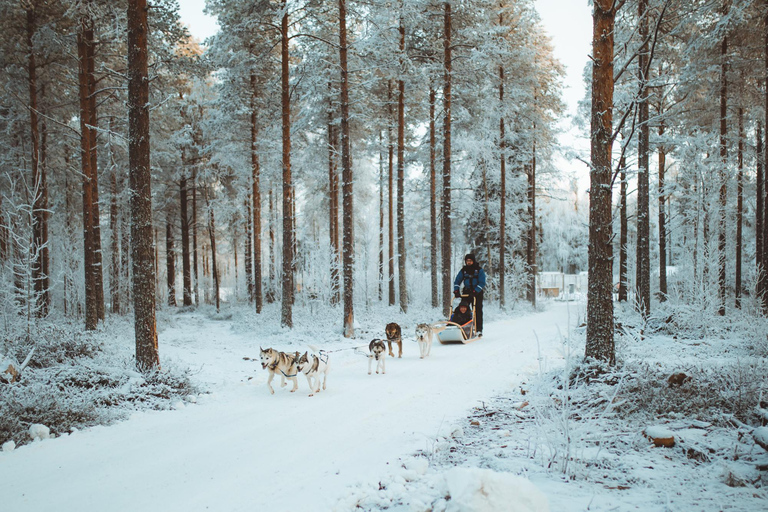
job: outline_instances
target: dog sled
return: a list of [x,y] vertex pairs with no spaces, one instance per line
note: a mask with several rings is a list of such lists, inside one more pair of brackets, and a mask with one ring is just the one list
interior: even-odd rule
[[[441,344],[455,344],[457,343],[468,344],[481,338],[477,335],[475,323],[475,308],[476,302],[473,296],[472,301],[468,306],[471,313],[471,318],[468,322],[461,324],[449,320],[434,322],[433,329],[436,333],[437,337]],[[468,295],[452,298],[450,305],[451,317],[453,316],[455,299],[469,299]]]

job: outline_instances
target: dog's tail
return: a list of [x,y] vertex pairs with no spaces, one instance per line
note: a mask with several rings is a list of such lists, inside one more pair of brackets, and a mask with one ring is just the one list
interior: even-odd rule
[[319,349],[315,346],[310,344],[308,346],[313,353],[315,354],[319,353]]

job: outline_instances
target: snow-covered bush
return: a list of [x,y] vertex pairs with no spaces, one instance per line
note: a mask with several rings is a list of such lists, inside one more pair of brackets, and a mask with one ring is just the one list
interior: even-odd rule
[[41,326],[33,336],[12,339],[7,336],[0,342],[0,350],[20,360],[34,348],[34,355],[19,381],[12,384],[0,384],[0,445],[12,439],[18,447],[31,441],[28,430],[32,424],[42,424],[49,428],[52,437],[78,429],[99,424],[108,424],[127,415],[130,410],[143,409],[170,409],[172,403],[198,391],[192,387],[189,369],[178,369],[168,365],[161,370],[144,374],[137,373],[132,357],[123,352],[125,348],[109,341],[121,339],[110,332],[82,333],[79,326],[61,324]]

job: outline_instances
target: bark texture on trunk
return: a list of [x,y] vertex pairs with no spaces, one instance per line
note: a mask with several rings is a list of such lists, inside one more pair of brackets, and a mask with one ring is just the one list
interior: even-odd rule
[[444,82],[443,87],[443,113],[444,117],[443,128],[444,139],[443,144],[443,172],[441,216],[442,220],[442,245],[441,249],[442,263],[444,315],[448,317],[450,313],[451,299],[453,291],[451,269],[451,143],[452,59],[452,10],[450,2],[444,2],[443,59]]
[[528,206],[529,220],[530,224],[528,230],[526,253],[528,278],[527,289],[527,299],[535,309],[536,303],[536,288],[535,284],[537,269],[537,264],[536,223],[536,205],[535,201],[536,191],[536,183],[535,179],[536,171],[535,142],[533,148],[533,157],[528,171]]
[[339,277],[340,257],[339,234],[339,189],[338,166],[338,128],[335,123],[334,115],[332,85],[329,81],[328,127],[329,181],[329,230],[331,259],[330,264],[331,288],[331,304],[337,304],[340,300],[340,281]]
[[395,220],[394,213],[395,206],[394,199],[394,145],[392,133],[392,121],[393,117],[392,106],[391,80],[388,85],[388,140],[389,144],[388,157],[388,257],[388,290],[389,306],[394,305],[396,301],[395,290],[395,235],[394,224]]
[[168,215],[166,219],[166,267],[167,281],[168,305],[174,307],[177,305],[176,300],[176,293],[175,274],[176,274],[174,241],[171,215]]
[[245,223],[244,259],[247,293],[248,301],[253,304],[254,301],[253,265],[252,250],[252,217],[251,196],[249,193],[245,199]]
[[628,299],[628,255],[627,251],[628,235],[627,184],[626,161],[624,156],[622,156],[619,163],[620,173],[620,234],[619,255],[620,262],[618,300],[625,303]]
[[612,125],[614,81],[613,74],[613,56],[615,12],[613,0],[594,0],[593,13],[593,59],[592,82],[591,136],[590,205],[589,243],[588,260],[589,279],[588,284],[586,357],[615,364],[615,354],[612,291],[612,207],[611,188]]
[[718,314],[723,317],[726,313],[726,250],[727,226],[726,219],[727,197],[727,81],[728,66],[727,61],[728,37],[724,36],[721,45],[720,102],[720,156],[721,162],[719,179],[720,183],[718,221],[719,226],[718,237],[718,256],[719,262],[718,267],[719,301]]
[[349,94],[347,54],[346,4],[345,0],[339,0],[339,46],[341,81],[340,87],[341,111],[341,148],[343,211],[343,302],[344,312],[343,329],[344,337],[350,338],[354,337],[354,305],[353,300],[354,278],[354,219],[353,196],[353,176],[350,149],[349,116]]
[[[408,306],[407,280],[406,269],[406,255],[404,207],[404,171],[405,165],[404,156],[405,144],[404,140],[405,124],[404,100],[405,94],[404,80],[401,78],[398,82],[398,120],[397,149],[398,164],[397,175],[397,236],[399,291],[399,299],[401,311],[407,314]],[[399,47],[402,61],[405,50],[405,30],[402,14],[403,4],[401,0],[401,14],[399,28],[400,40]],[[401,74],[405,68],[401,61]]]
[[128,86],[129,126],[129,156],[131,203],[131,250],[133,265],[133,291],[135,322],[136,362],[140,371],[148,371],[159,367],[159,356],[155,309],[155,255],[153,249],[149,125],[149,90],[147,38],[148,34],[147,11],[147,0],[129,0],[127,12],[128,28],[128,64],[129,82]]
[[[505,121],[504,116],[500,116],[499,125],[500,172],[500,211],[499,234],[499,269],[498,273],[499,285],[499,305],[503,310],[505,307],[505,302],[506,246],[506,154]],[[499,72],[499,94],[500,108],[503,108],[504,100],[504,67],[500,65]],[[502,18],[500,15],[500,26],[502,23]]]
[[737,201],[736,224],[736,250],[735,273],[735,307],[741,308],[742,282],[742,261],[743,215],[743,182],[744,178],[743,173],[743,152],[744,130],[743,107],[738,107],[738,129],[739,135],[737,147],[737,163],[738,167],[737,182]]
[[649,104],[647,96],[648,92],[646,88],[649,56],[648,51],[648,0],[639,0],[638,6],[639,26],[639,37],[643,43],[639,51],[638,68],[638,94],[639,98],[638,107],[638,170],[636,267],[636,307],[645,319],[650,313],[650,226],[649,147]]
[[288,13],[285,0],[283,4],[284,13],[281,23],[281,89],[282,117],[282,156],[283,230],[282,267],[282,293],[281,326],[292,328],[292,308],[294,300],[294,225],[293,221],[294,203],[291,164],[290,107],[289,59]]
[[434,308],[439,306],[439,300],[438,251],[437,201],[436,176],[436,135],[435,116],[436,92],[434,88],[430,85],[429,96],[429,123],[430,179],[430,264],[431,286],[431,305]]
[[[658,191],[659,195],[658,212],[659,246],[659,301],[665,301],[668,293],[666,272],[667,264],[667,243],[665,203],[666,199],[665,186],[666,158],[666,150],[662,142],[659,146],[658,151]],[[663,138],[665,131],[665,126],[663,121],[658,128],[659,137]]]
[[253,295],[257,314],[261,314],[263,307],[263,296],[262,250],[261,237],[262,225],[260,167],[259,155],[257,151],[258,135],[258,122],[256,102],[257,88],[257,78],[255,74],[251,74],[251,153],[252,185],[251,195],[252,203],[252,220],[253,236],[252,240],[253,250],[252,254],[253,262]]

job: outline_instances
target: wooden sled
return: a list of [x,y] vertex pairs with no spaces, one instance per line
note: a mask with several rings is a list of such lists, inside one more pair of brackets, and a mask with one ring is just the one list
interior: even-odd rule
[[[475,312],[475,302],[473,297],[472,312],[472,320],[463,326],[449,320],[439,321],[432,324],[433,332],[435,332],[441,344],[455,344],[457,343],[468,344],[481,338],[476,335],[474,316]],[[455,299],[451,300],[450,311],[454,311],[453,304]],[[459,298],[465,298],[468,296],[463,296]]]

